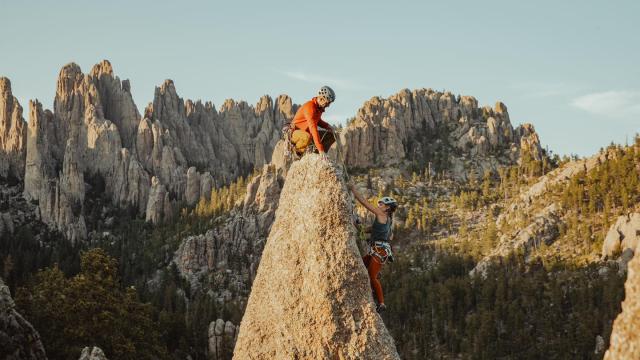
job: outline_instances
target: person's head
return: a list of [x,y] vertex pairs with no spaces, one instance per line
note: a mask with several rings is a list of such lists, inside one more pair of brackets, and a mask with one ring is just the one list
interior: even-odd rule
[[335,92],[328,86],[323,86],[318,92],[317,97],[317,101],[319,106],[323,108],[329,107],[330,104],[335,101]]
[[379,208],[386,212],[387,214],[392,215],[395,211],[397,209],[398,205],[396,200],[390,197],[383,197],[378,200],[378,208]]

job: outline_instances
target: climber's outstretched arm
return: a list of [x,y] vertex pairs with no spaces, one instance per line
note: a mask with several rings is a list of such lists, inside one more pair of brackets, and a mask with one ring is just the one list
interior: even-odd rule
[[379,208],[374,206],[365,199],[355,188],[351,183],[349,187],[357,201],[363,205],[366,209],[373,213],[378,217],[382,217],[386,220],[386,213]]

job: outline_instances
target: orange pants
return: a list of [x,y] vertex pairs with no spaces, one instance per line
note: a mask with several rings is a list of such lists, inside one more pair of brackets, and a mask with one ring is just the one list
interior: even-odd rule
[[381,261],[378,257],[368,254],[363,257],[364,264],[367,268],[369,276],[372,289],[374,291],[379,304],[384,303],[384,299],[382,287],[380,282],[378,279],[378,275],[383,265]]

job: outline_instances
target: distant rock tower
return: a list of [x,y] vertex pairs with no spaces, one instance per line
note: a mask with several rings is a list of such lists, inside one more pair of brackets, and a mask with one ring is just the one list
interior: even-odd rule
[[12,95],[11,84],[8,78],[0,77],[0,178],[6,178],[23,179],[26,153],[26,146],[27,124],[22,116],[23,110],[16,98]]

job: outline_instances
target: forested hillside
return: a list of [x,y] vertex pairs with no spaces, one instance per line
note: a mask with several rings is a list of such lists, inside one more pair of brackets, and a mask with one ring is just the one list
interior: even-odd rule
[[[54,111],[44,110],[37,101],[30,104],[28,124],[6,78],[2,78],[3,125],[9,141],[0,153],[0,275],[15,299],[15,308],[37,330],[49,358],[76,359],[84,347],[99,346],[110,359],[166,358],[223,359],[230,358],[277,208],[296,204],[278,202],[291,164],[280,138],[279,126],[292,117],[297,107],[288,96],[262,98],[255,106],[228,100],[217,111],[213,104],[181,99],[169,79],[156,89],[153,102],[141,116],[134,106],[127,80],[120,81],[106,60],[85,74],[73,63],[60,71]],[[339,130],[340,147],[330,153],[331,162],[371,201],[387,195],[398,199],[393,240],[395,260],[384,265],[381,278],[389,310],[381,315],[402,358],[485,359],[601,359],[609,345],[613,321],[621,310],[628,265],[635,250],[633,214],[640,212],[640,136],[630,145],[611,145],[589,158],[559,157],[542,148],[532,124],[513,127],[505,104],[480,107],[475,98],[427,89],[404,90],[386,99],[375,97],[365,103],[352,120]],[[361,206],[354,213],[367,225],[372,219]],[[367,234],[358,228],[360,239],[360,252],[366,251]]]

